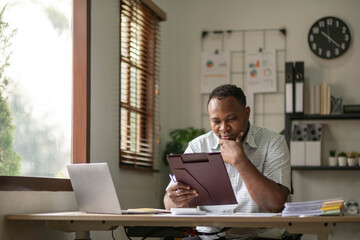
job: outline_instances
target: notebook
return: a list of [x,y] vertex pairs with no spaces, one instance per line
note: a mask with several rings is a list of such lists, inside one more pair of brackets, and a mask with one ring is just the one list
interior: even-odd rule
[[164,209],[145,208],[141,208],[122,210],[118,198],[107,163],[93,163],[89,164],[72,164],[67,166],[68,171],[75,196],[80,211],[90,213],[113,214],[146,214],[169,213],[171,212]]

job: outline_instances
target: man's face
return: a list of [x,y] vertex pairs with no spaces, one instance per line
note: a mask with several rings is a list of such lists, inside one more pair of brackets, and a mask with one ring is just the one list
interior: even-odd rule
[[210,119],[210,123],[212,131],[221,139],[228,140],[233,140],[235,141],[240,132],[245,132],[247,129],[249,116],[250,112],[250,108],[242,105],[232,96],[220,100],[215,98],[211,99],[208,106],[208,111]]

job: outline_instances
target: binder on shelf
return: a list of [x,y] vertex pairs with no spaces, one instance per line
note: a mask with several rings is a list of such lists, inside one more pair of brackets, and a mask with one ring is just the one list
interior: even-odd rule
[[311,114],[311,104],[313,103],[314,99],[314,98],[311,93],[311,88],[310,81],[308,77],[305,77],[304,80],[304,102],[304,114]]
[[330,115],[331,113],[331,86],[328,85],[327,90],[327,97],[326,101],[327,103],[326,114]]
[[285,65],[285,112],[288,113],[294,113],[294,88],[295,88],[294,81],[294,63],[292,62],[286,62]]
[[304,113],[304,62],[295,62],[294,74],[295,78],[295,113]]

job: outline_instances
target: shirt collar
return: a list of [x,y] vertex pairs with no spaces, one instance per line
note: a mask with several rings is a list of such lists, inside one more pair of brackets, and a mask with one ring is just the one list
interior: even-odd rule
[[[250,147],[255,148],[257,148],[258,147],[255,141],[254,136],[254,127],[251,123],[249,129],[249,130],[245,138],[245,143],[247,143]],[[211,135],[209,139],[209,141],[211,149],[218,150],[220,149],[219,139],[217,135],[212,131],[211,130]]]
[[245,139],[245,143],[247,143],[250,147],[255,148],[257,148],[258,147],[255,141],[254,135],[255,131],[253,130],[255,130],[253,125],[250,125],[249,131]]
[[217,135],[216,137],[216,135],[211,129],[211,134],[209,140],[210,145],[211,149],[215,150],[219,150],[220,148],[219,139]]

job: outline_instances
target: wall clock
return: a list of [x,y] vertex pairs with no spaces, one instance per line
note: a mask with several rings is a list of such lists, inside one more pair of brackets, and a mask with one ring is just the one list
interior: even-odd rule
[[308,34],[308,40],[309,46],[312,52],[317,56],[324,59],[333,59],[338,57],[345,53],[348,49],[351,41],[351,36],[349,28],[344,21],[336,17],[331,16],[327,16],[316,21],[311,27]]

